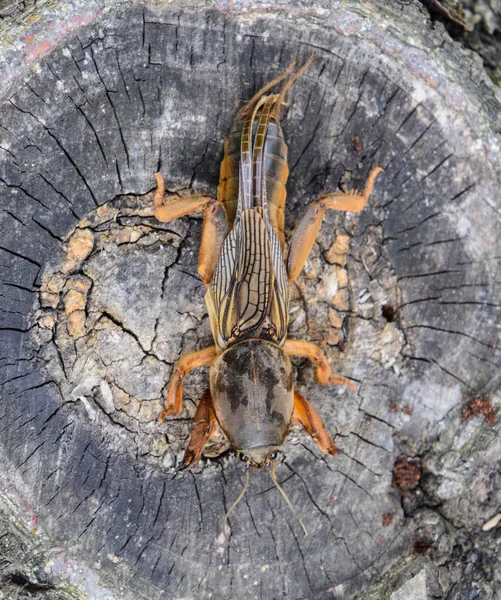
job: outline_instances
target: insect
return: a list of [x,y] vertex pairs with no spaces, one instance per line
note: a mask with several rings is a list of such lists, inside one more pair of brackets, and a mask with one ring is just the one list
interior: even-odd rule
[[[321,384],[339,383],[356,388],[350,380],[332,373],[328,360],[321,350],[311,342],[287,339],[289,299],[289,287],[299,275],[316,238],[327,209],[358,212],[365,207],[380,169],[376,166],[370,172],[363,192],[331,193],[320,197],[307,206],[293,233],[285,260],[284,213],[288,173],[287,148],[280,123],[280,114],[287,90],[313,61],[314,55],[296,71],[296,60],[279,76],[259,90],[237,113],[225,145],[216,198],[208,195],[165,196],[164,180],[160,173],[156,174],[157,189],[154,200],[155,215],[161,222],[169,222],[205,205],[198,270],[206,289],[205,297],[214,341],[214,346],[186,355],[176,362],[166,397],[166,406],[158,419],[178,415],[182,409],[182,379],[196,367],[210,366],[210,387],[202,396],[195,414],[193,431],[181,465],[183,469],[196,463],[218,423],[248,469],[267,466],[273,477],[277,451],[287,435],[291,423],[302,426],[323,452],[335,455],[337,450],[322,421],[312,406],[295,388],[290,356],[306,357],[316,364],[316,379]],[[278,84],[282,84],[277,93],[267,93]]]

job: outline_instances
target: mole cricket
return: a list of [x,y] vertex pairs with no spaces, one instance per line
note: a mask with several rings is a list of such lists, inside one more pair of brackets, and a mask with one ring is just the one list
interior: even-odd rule
[[[275,482],[275,459],[292,423],[304,427],[324,453],[334,455],[338,452],[321,419],[308,401],[295,388],[290,356],[304,356],[316,364],[316,378],[321,385],[336,383],[357,387],[346,378],[332,374],[328,360],[321,350],[311,342],[287,339],[289,303],[289,287],[299,275],[314,243],[327,209],[360,212],[366,205],[376,178],[382,169],[373,166],[366,182],[364,192],[335,192],[321,196],[307,206],[292,235],[287,252],[284,236],[284,212],[288,174],[287,149],[280,122],[280,114],[287,90],[315,59],[314,55],[296,71],[296,60],[279,76],[260,89],[237,113],[225,144],[216,199],[210,195],[165,196],[164,180],[160,173],[156,174],[157,189],[154,201],[156,219],[169,222],[205,205],[205,209],[197,270],[207,290],[205,297],[215,345],[182,357],[176,362],[160,420],[178,415],[182,409],[182,379],[196,367],[210,366],[210,388],[204,392],[197,408],[190,440],[180,468],[187,468],[197,462],[217,423],[246,465],[247,478],[250,467],[268,467]],[[268,94],[269,90],[281,83],[278,93]]]

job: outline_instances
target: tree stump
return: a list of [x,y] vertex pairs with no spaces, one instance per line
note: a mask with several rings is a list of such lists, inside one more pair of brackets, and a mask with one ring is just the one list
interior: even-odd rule
[[[122,2],[78,3],[46,5],[16,30],[17,46],[4,52],[0,132],[1,241],[0,246],[1,403],[0,562],[5,597],[163,599],[194,598],[494,598],[501,585],[495,568],[500,536],[492,520],[500,509],[500,481],[496,466],[501,450],[496,411],[500,398],[500,101],[476,57],[457,48],[439,24],[433,29],[419,4],[349,2],[307,3],[257,8],[249,3]],[[161,424],[157,420],[174,361],[183,354],[210,344],[211,336],[196,262],[201,228],[200,214],[162,225],[151,214],[154,173],[161,169],[170,191],[215,193],[225,137],[239,105],[298,56],[302,62],[314,51],[318,58],[290,92],[283,125],[291,156],[286,223],[289,234],[305,205],[322,192],[361,187],[372,165],[383,167],[368,208],[361,215],[328,213],[305,270],[292,290],[291,336],[322,344],[335,370],[358,381],[358,390],[316,384],[310,364],[296,362],[297,386],[319,411],[341,451],[337,457],[325,457],[301,431],[291,431],[277,465],[277,476],[309,532],[303,535],[266,472],[253,472],[248,494],[229,519],[231,548],[221,530],[221,519],[240,491],[244,472],[221,436],[194,470],[175,472],[187,442],[196,403],[207,384],[207,370],[198,370],[185,381],[185,408],[180,418]]]

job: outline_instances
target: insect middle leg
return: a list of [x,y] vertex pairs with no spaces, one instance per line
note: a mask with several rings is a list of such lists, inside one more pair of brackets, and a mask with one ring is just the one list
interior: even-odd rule
[[162,423],[167,416],[176,416],[182,411],[182,396],[183,392],[182,379],[194,369],[203,366],[209,366],[216,357],[217,353],[215,346],[211,346],[203,350],[191,353],[183,357],[175,363],[171,381],[166,398],[166,407],[161,412],[158,419]]
[[308,401],[298,392],[294,390],[294,407],[292,417],[292,423],[303,427],[308,434],[312,437],[321,451],[328,454],[335,455],[338,453],[336,446],[329,436],[321,419]]
[[194,419],[194,426],[192,430],[189,443],[184,455],[183,460],[178,470],[185,469],[197,461],[200,457],[206,444],[210,438],[217,422],[212,402],[210,390],[206,390],[199,403]]
[[293,282],[301,271],[317,236],[326,210],[329,209],[353,212],[360,212],[366,206],[376,178],[382,170],[378,167],[374,167],[368,176],[363,193],[355,191],[348,193],[333,193],[322,196],[307,207],[295,229],[289,247],[287,262],[287,270],[289,282]]
[[320,348],[314,344],[306,341],[287,339],[282,349],[289,355],[305,357],[316,364],[316,377],[318,382],[323,385],[327,385],[333,383],[337,383],[346,385],[356,391],[356,385],[351,381],[344,377],[332,374],[332,370],[327,358]]

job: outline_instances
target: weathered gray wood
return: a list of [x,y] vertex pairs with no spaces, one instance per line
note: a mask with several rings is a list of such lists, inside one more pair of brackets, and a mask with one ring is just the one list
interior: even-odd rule
[[[141,6],[126,2],[73,32],[6,89],[0,112],[0,248],[0,294],[1,360],[0,452],[5,478],[0,501],[19,517],[18,529],[6,528],[6,540],[21,540],[27,550],[6,552],[7,577],[31,563],[48,567],[50,592],[38,591],[40,597],[102,597],[105,589],[115,598],[275,598],[388,597],[409,579],[422,586],[424,569],[428,596],[449,598],[492,597],[500,587],[495,572],[496,534],[480,528],[498,510],[500,487],[495,465],[500,451],[499,428],[478,417],[462,422],[462,405],[479,394],[499,404],[500,182],[500,104],[475,59],[461,54],[441,29],[432,31],[417,9],[384,2],[379,9],[355,2],[326,7],[295,8],[295,20],[285,10],[262,14],[191,5]],[[195,372],[185,384],[186,409],[176,422],[156,423],[162,391],[177,357],[211,342],[196,261],[201,222],[195,215],[164,226],[145,214],[152,201],[153,174],[161,168],[169,189],[215,192],[224,139],[239,104],[298,55],[303,62],[314,50],[319,57],[293,89],[284,121],[291,166],[287,222],[290,231],[307,202],[341,183],[360,188],[373,164],[384,168],[368,208],[360,215],[327,214],[317,245],[294,291],[291,336],[323,343],[336,370],[359,381],[358,392],[315,384],[312,367],[299,361],[297,385],[316,407],[342,451],[338,457],[324,457],[300,431],[290,434],[276,473],[309,531],[305,539],[266,473],[254,473],[249,493],[230,518],[232,551],[221,534],[221,519],[243,485],[242,467],[229,452],[203,462],[194,472],[174,473],[185,447],[196,402],[207,385],[207,373]],[[67,288],[52,302],[47,281],[55,274],[71,285],[87,285],[83,337],[70,335]],[[77,224],[94,243],[90,256],[68,268],[68,238]],[[403,492],[392,484],[395,460],[405,457],[418,465],[415,483]],[[34,570],[25,579],[40,583]]]

